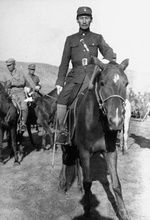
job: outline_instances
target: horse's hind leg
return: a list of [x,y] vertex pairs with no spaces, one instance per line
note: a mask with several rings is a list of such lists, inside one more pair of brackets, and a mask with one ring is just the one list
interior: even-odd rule
[[105,153],[105,155],[104,155],[106,160],[107,166],[109,170],[109,172],[111,176],[111,178],[113,190],[115,194],[116,202],[118,210],[117,217],[118,215],[119,220],[129,220],[129,217],[126,209],[125,206],[123,199],[121,188],[121,186],[117,172],[117,154],[116,150],[113,152]]
[[0,162],[3,162],[3,156],[2,152],[3,138],[3,133],[4,133],[2,129],[0,129]]
[[83,186],[85,194],[84,195],[84,207],[85,215],[88,216],[90,215],[91,203],[90,205],[91,189],[92,182],[90,178],[90,153],[88,151],[84,150],[82,151],[80,151],[80,157],[82,169],[83,175]]

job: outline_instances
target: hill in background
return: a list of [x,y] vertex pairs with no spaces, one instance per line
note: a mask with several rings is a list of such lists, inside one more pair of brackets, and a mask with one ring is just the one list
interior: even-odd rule
[[[42,92],[47,93],[51,91],[55,86],[55,84],[58,72],[58,67],[52,65],[40,63],[35,63],[36,67],[36,75],[38,75],[42,84]],[[148,73],[141,73],[127,68],[127,70],[125,71],[129,81],[129,87],[132,88],[135,93],[141,92],[142,93],[146,92],[150,92],[150,74]],[[30,64],[31,63],[21,62],[17,62],[16,67],[19,69],[23,69],[24,73],[27,74],[28,72],[28,64]],[[5,63],[4,61],[0,61],[0,72],[7,72],[7,68]]]

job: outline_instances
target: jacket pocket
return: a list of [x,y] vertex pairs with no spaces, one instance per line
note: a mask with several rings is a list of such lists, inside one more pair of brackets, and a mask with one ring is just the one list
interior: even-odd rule
[[87,45],[90,51],[90,52],[93,56],[97,56],[98,54],[98,42],[94,40],[91,40],[87,42]]
[[79,42],[71,42],[71,43],[70,47],[73,48],[75,48],[79,46]]

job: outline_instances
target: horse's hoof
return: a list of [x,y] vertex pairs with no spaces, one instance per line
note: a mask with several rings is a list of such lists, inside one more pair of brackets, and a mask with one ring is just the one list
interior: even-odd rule
[[58,188],[59,193],[63,194],[64,196],[66,193],[66,189],[62,187],[59,185]]
[[59,184],[59,189],[62,191],[67,192],[68,191],[65,179],[64,181],[60,181]]
[[16,166],[20,165],[20,162],[18,161],[14,161],[14,166]]
[[86,218],[89,218],[91,215],[90,210],[87,210],[85,211],[83,216]]
[[11,156],[9,156],[9,157],[3,160],[3,163],[4,165],[10,160]]
[[78,186],[78,191],[79,193],[83,193],[84,191],[83,192],[83,187],[82,186]]
[[3,163],[3,159],[4,158],[0,157],[0,163]]
[[125,150],[122,152],[123,156],[128,155],[128,151],[126,150]]
[[49,144],[46,146],[45,146],[44,150],[49,150],[53,147]]

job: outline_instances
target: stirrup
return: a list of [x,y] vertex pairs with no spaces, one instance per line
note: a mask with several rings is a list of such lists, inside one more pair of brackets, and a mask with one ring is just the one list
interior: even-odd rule
[[56,140],[56,144],[61,145],[66,145],[70,144],[69,135],[69,133],[65,130],[61,131],[60,131],[57,136]]
[[20,128],[22,132],[25,132],[26,130],[26,125],[23,123]]
[[23,101],[26,102],[33,102],[33,98],[32,97],[28,97]]

